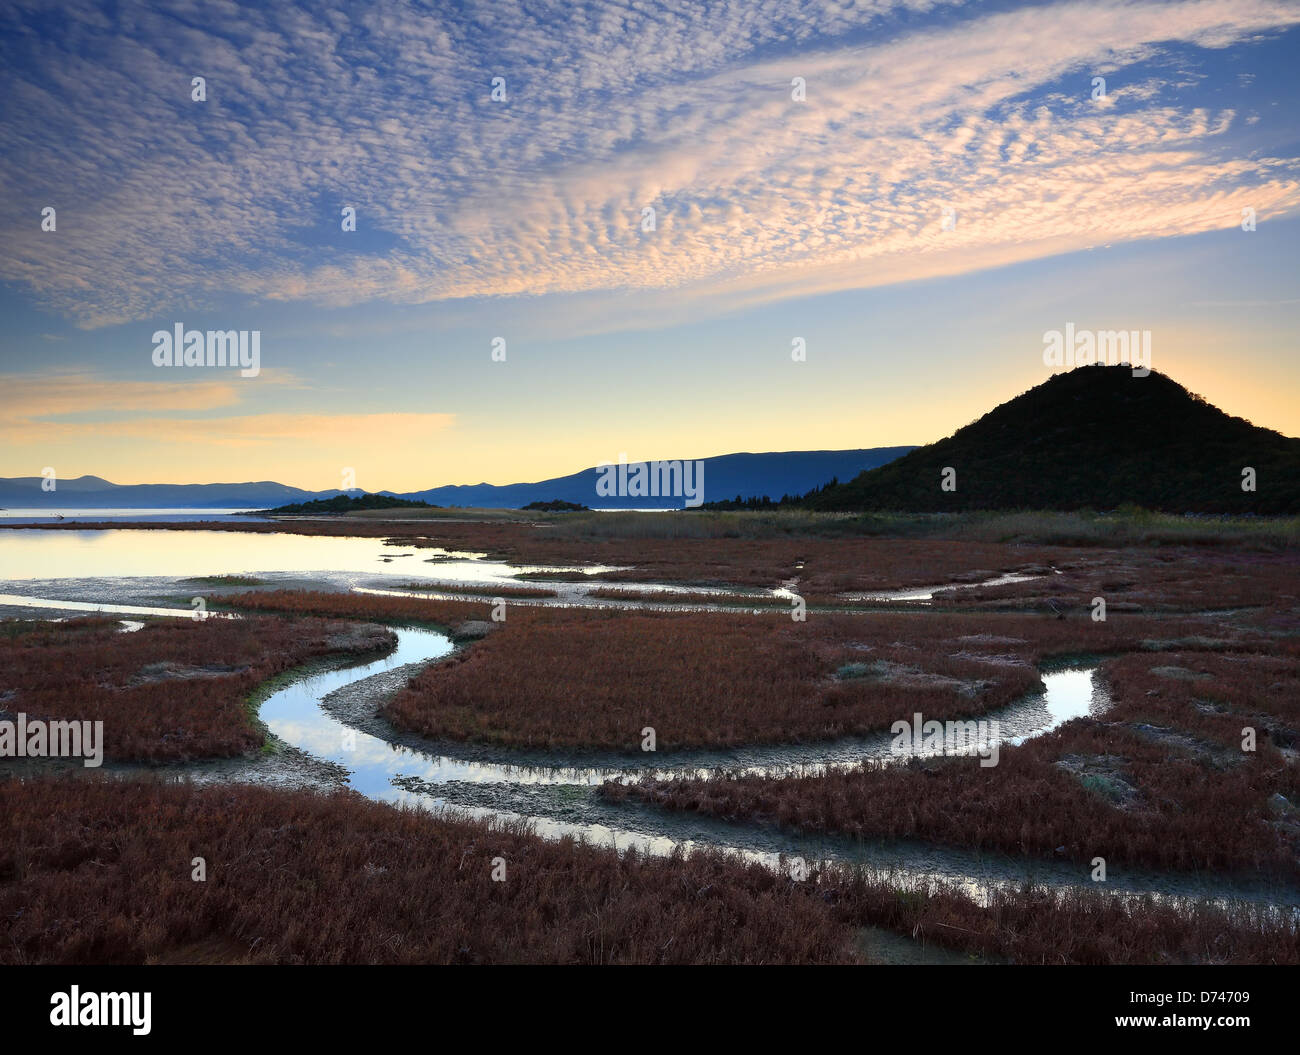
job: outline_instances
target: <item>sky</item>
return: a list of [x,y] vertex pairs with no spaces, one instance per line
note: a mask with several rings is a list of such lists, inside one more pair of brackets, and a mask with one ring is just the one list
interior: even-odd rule
[[[1148,330],[1152,366],[1234,415],[1297,436],[1300,422],[1300,1],[960,3],[941,0],[411,3],[56,3],[9,0],[0,22],[0,476],[98,475],[122,484],[275,480],[307,488],[418,489],[446,484],[538,480],[608,461],[919,444],[939,439],[1052,375],[1042,353],[1047,330]],[[157,365],[155,334],[176,328],[259,333],[257,376],[226,366]]]

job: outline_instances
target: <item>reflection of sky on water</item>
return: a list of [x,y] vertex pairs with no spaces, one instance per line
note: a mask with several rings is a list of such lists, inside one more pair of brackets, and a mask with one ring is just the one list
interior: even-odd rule
[[619,770],[558,768],[503,765],[428,754],[388,742],[350,728],[321,709],[319,700],[334,690],[352,682],[409,663],[438,658],[451,652],[453,646],[446,637],[436,632],[398,628],[398,648],[383,659],[365,665],[330,671],[299,680],[272,695],[261,707],[261,718],[279,738],[317,757],[341,764],[351,771],[350,785],[370,797],[392,800],[392,779],[399,776],[414,777],[429,783],[449,782],[594,785],[619,774]]
[[[983,864],[924,860],[904,862],[886,848],[827,849],[790,842],[784,854],[757,848],[740,832],[692,839],[652,833],[669,825],[632,810],[626,820],[653,829],[648,832],[613,827],[592,820],[576,821],[467,804],[461,794],[438,794],[439,785],[541,784],[590,786],[608,778],[632,779],[646,770],[582,769],[502,765],[426,754],[350,729],[321,710],[319,699],[338,688],[406,664],[438,658],[452,652],[451,642],[440,633],[402,628],[397,630],[398,645],[391,654],[370,663],[313,674],[278,691],[261,707],[261,716],[278,737],[308,754],[340,764],[349,771],[348,785],[374,801],[526,828],[545,839],[573,838],[594,846],[659,856],[705,848],[721,850],[773,870],[787,870],[800,853],[812,865],[852,863],[897,886],[939,880],[960,888],[979,903],[986,903],[992,890],[1017,888],[1024,878],[988,875]],[[1019,743],[1106,704],[1105,694],[1093,682],[1093,670],[1075,669],[1043,674],[1046,691],[984,717],[998,718],[1017,735],[1003,742]],[[826,762],[844,747],[835,745],[804,745],[800,757],[811,759],[821,752],[821,764],[790,763],[789,748],[759,748],[736,751],[736,763],[720,768],[772,775],[845,768],[865,757],[901,759],[907,755],[890,755],[888,736],[877,744],[856,741],[856,757]],[[710,759],[710,768],[660,770],[659,776],[709,775],[718,769]],[[1042,881],[1069,885],[1073,879],[1040,877]],[[778,764],[745,765],[750,761],[785,759]],[[394,783],[404,777],[415,778],[409,787]],[[1149,896],[1140,889],[1120,896]]]
[[31,508],[0,509],[0,520],[17,524],[48,524],[56,522],[129,520],[135,522],[174,523],[201,520],[213,520],[242,522],[265,521],[264,517],[242,515],[242,510],[217,508],[209,509],[196,509],[192,507],[154,508]]
[[1045,702],[1053,722],[1043,731],[1049,731],[1073,718],[1088,715],[1092,704],[1094,688],[1090,670],[1067,670],[1044,676],[1045,682],[1050,677],[1053,690]]
[[[724,756],[711,764],[650,771],[647,767],[582,767],[515,765],[437,755],[390,743],[345,725],[320,708],[319,700],[344,685],[409,663],[438,658],[451,652],[451,643],[438,632],[398,628],[398,646],[392,654],[368,664],[320,673],[295,682],[275,693],[261,707],[261,717],[278,737],[314,756],[340,764],[351,772],[350,785],[369,797],[395,802],[394,778],[411,777],[432,785],[450,782],[596,786],[609,779],[635,780],[652,772],[658,778],[708,777],[723,769],[729,772],[769,776],[816,773],[851,768],[866,758],[901,762],[912,752],[892,753],[888,735],[838,748],[839,759],[826,761],[827,745],[785,746],[745,749],[729,762]],[[1071,717],[1087,713],[1092,699],[1092,670],[1069,670],[1043,675],[1047,693],[1023,704],[1033,724],[1027,734],[1012,741],[1017,743],[1051,729]]]
[[486,559],[483,555],[436,548],[408,549],[385,545],[383,538],[359,538],[225,531],[107,529],[103,530],[21,530],[0,532],[0,580],[25,580],[138,577],[189,577],[311,572],[397,576],[410,579],[482,583],[513,583],[517,574],[577,569],[514,565]]
[[[398,629],[398,648],[386,658],[361,666],[325,672],[297,681],[272,695],[261,707],[261,717],[279,738],[315,756],[335,762],[350,770],[349,785],[370,798],[394,804],[434,810],[448,805],[443,799],[393,785],[394,777],[414,777],[431,784],[449,781],[551,783],[600,783],[602,770],[567,771],[495,765],[431,756],[386,742],[340,723],[322,710],[318,701],[330,692],[352,682],[409,663],[447,655],[453,648],[446,636],[429,631]],[[501,822],[528,823],[540,836],[555,839],[568,835],[598,845],[665,855],[679,845],[688,851],[695,846],[665,837],[614,829],[600,824],[577,824],[544,817],[532,817],[510,812],[456,805],[452,807],[458,814]],[[745,853],[752,860],[775,865],[776,854]]]
[[[349,683],[411,663],[436,659],[452,652],[451,641],[437,632],[399,628],[397,649],[383,658],[365,664],[321,672],[295,681],[272,695],[261,707],[261,716],[274,734],[305,753],[340,764],[349,771],[348,785],[374,801],[523,827],[548,840],[570,837],[595,846],[659,856],[705,848],[722,850],[776,871],[790,867],[791,855],[735,844],[729,837],[690,839],[613,827],[593,821],[575,821],[473,805],[437,793],[438,785],[447,783],[593,785],[611,777],[631,779],[645,770],[581,769],[504,765],[431,755],[387,742],[342,724],[320,708],[320,698]],[[1028,729],[1031,737],[1085,712],[1095,703],[1091,670],[1067,670],[1043,675],[1048,691],[1006,709],[1020,714],[1016,729]],[[843,860],[854,860],[878,876],[897,884],[941,880],[959,887],[982,904],[993,889],[1016,886],[1021,880],[1002,879],[949,865],[936,872],[926,866],[910,868],[895,860],[878,866],[855,853]],[[857,760],[820,766],[781,764],[724,768],[773,774],[850,766]],[[890,757],[887,736],[877,747],[858,742],[857,757]],[[737,752],[751,759],[780,758],[784,747]],[[661,776],[708,775],[717,768],[662,770]],[[824,856],[824,850],[802,851],[811,866]],[[808,758],[829,745],[807,745]],[[401,786],[394,782],[404,777],[415,778],[414,786]]]
[[[84,613],[102,613],[140,615],[173,616],[195,619],[200,617],[193,608],[160,607],[36,598],[14,594],[0,594],[0,606],[8,606],[39,609],[58,609]],[[201,618],[237,618],[232,613],[204,612]],[[130,624],[127,629],[138,631],[144,624],[125,621]]]
[[1048,714],[1048,722],[1030,734],[1009,739],[1009,744],[1018,745],[1031,738],[1053,730],[1073,718],[1086,716],[1092,712],[1097,692],[1093,677],[1095,669],[1072,669],[1043,674],[1043,680],[1049,690],[1041,700]]

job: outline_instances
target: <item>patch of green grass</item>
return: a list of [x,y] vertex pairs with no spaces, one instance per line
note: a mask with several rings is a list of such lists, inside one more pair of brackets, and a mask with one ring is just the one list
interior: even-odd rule
[[60,621],[37,619],[0,619],[0,637],[12,639],[28,634],[57,629],[59,634],[88,633],[121,622],[121,617],[96,613],[88,613]]
[[1081,784],[1088,790],[1100,795],[1113,803],[1122,802],[1125,798],[1125,790],[1120,784],[1108,777],[1098,774],[1085,774],[1080,777]]
[[839,680],[850,680],[874,676],[880,673],[880,665],[876,663],[853,662],[845,665],[835,671],[834,677]]
[[0,636],[12,639],[35,631],[49,625],[41,620],[13,619],[7,619],[0,622]]
[[249,695],[244,703],[250,726],[261,733],[263,740],[259,750],[262,755],[278,754],[284,745],[270,730],[260,716],[260,708],[274,693],[294,682],[322,672],[343,669],[368,663],[392,650],[392,645],[359,652],[334,653],[314,659],[279,673],[260,683]]

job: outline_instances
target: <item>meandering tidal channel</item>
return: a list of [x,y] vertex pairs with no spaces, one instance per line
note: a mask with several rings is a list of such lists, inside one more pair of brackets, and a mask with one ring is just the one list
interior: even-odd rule
[[[654,854],[708,847],[734,852],[778,869],[793,859],[864,866],[902,882],[936,879],[959,885],[979,899],[996,886],[1032,881],[1051,886],[1093,887],[1086,868],[1073,862],[1020,858],[910,842],[872,843],[840,837],[801,836],[764,827],[663,810],[629,801],[612,804],[598,795],[596,787],[607,780],[674,779],[743,771],[775,778],[849,768],[865,760],[897,762],[889,734],[817,744],[629,756],[506,751],[470,745],[431,744],[401,734],[373,716],[378,703],[399,679],[454,650],[447,636],[426,629],[396,628],[397,646],[380,660],[305,674],[274,692],[261,706],[261,717],[276,738],[315,759],[342,766],[348,786],[374,800],[495,820],[528,822],[541,838],[577,837],[590,843]],[[215,532],[66,531],[9,533],[0,551],[0,576],[32,592],[0,595],[0,605],[20,614],[33,610],[98,611],[134,616],[191,616],[188,609],[159,606],[159,599],[196,592],[188,576],[239,572],[269,576],[268,586],[391,591],[394,575],[435,581],[454,597],[457,583],[517,585],[522,569],[469,554],[424,550],[419,558],[374,539],[294,538]],[[1044,690],[978,718],[996,719],[1001,743],[1020,743],[1077,716],[1103,711],[1109,703],[1091,668],[1043,670]],[[1183,898],[1240,898],[1292,909],[1300,905],[1300,892],[1275,884],[1252,884],[1209,877],[1149,873],[1111,868],[1105,885],[1109,891]],[[202,781],[231,780],[230,769],[200,764],[162,768],[175,776]],[[579,573],[551,600],[510,603],[594,604]],[[924,602],[949,585],[866,595],[861,600]],[[666,607],[622,599],[600,603],[619,607]],[[636,591],[653,592],[657,585],[636,583]],[[715,606],[702,590],[700,609]],[[333,705],[344,694],[354,706]],[[591,569],[535,569],[576,573]]]
[[[375,800],[433,810],[451,809],[480,818],[527,822],[544,838],[576,837],[596,844],[658,855],[705,846],[733,852],[777,869],[793,858],[860,865],[894,877],[901,882],[936,879],[956,884],[981,900],[991,887],[1020,884],[1028,878],[1053,886],[1090,886],[1086,871],[1075,864],[1034,861],[910,843],[875,844],[840,838],[805,838],[764,828],[677,814],[634,804],[607,805],[594,791],[605,780],[633,781],[649,773],[667,779],[743,770],[776,777],[850,767],[865,759],[897,761],[888,735],[821,745],[754,747],[728,752],[677,753],[644,761],[610,758],[595,765],[570,752],[520,763],[518,753],[423,749],[385,739],[348,725],[321,703],[348,686],[364,691],[366,681],[410,665],[435,661],[451,652],[453,645],[442,633],[398,627],[396,648],[383,658],[366,664],[307,675],[278,690],[262,704],[261,717],[273,734],[291,746],[346,768],[348,786]],[[1089,667],[1043,673],[1045,690],[985,716],[999,720],[1003,742],[1021,742],[1107,705]],[[1112,871],[1106,886],[1110,891],[1192,898],[1238,898],[1298,906],[1300,897],[1269,885],[1256,887],[1201,878]]]

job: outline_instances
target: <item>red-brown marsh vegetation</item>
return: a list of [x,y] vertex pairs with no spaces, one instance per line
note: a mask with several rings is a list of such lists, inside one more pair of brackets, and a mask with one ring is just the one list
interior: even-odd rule
[[[1015,540],[1045,535],[1021,525],[1015,516],[977,518],[974,524],[940,518],[923,537],[878,537],[853,534],[842,519],[815,518],[784,531],[759,514],[711,517],[707,514],[606,514],[593,518],[531,521],[519,519],[427,520],[403,523],[357,518],[311,521],[133,524],[90,522],[68,525],[5,525],[9,530],[78,530],[105,528],[141,530],[212,530],[386,538],[404,547],[478,552],[519,563],[571,566],[609,564],[622,569],[598,576],[608,581],[759,587],[790,583],[810,603],[837,604],[841,593],[982,581],[1006,572],[1039,573],[1045,578],[1024,583],[964,590],[942,596],[941,605],[971,606],[990,603],[1029,607],[1052,599],[1058,607],[1087,606],[1096,595],[1121,608],[1193,610],[1211,603],[1217,607],[1271,604],[1300,596],[1300,562],[1284,521],[1279,523],[1280,540],[1263,545],[1245,525],[1168,518],[1167,536],[1118,535],[1131,545],[1107,546],[1108,533],[1094,528],[1106,518],[1092,519],[1073,545],[1051,545]],[[895,518],[894,530],[909,531],[907,518]],[[1005,535],[1010,541],[992,541],[988,532]],[[1045,537],[1076,538],[1070,531]]]
[[822,538],[811,536],[787,538],[591,538],[551,539],[536,537],[516,542],[515,558],[537,563],[572,564],[587,562],[622,567],[620,571],[603,573],[597,577],[607,581],[770,587],[792,581],[803,596],[832,598],[839,593],[991,578],[1002,572],[1026,569],[1047,572],[1051,564],[1072,559],[1072,551],[1055,548],[914,539]]
[[[684,861],[637,858],[473,823],[454,823],[364,800],[348,792],[331,795],[254,788],[79,780],[0,781],[0,963],[137,963],[185,960],[196,955],[249,963],[600,963],[819,962],[851,960],[850,934],[818,900],[761,868],[705,855]],[[191,880],[193,857],[205,858],[207,881]],[[498,861],[504,864],[504,881],[492,880]]]
[[[1063,856],[1084,863],[1100,855],[1112,866],[1270,874],[1294,881],[1300,872],[1300,771],[1293,748],[1300,725],[1300,643],[1291,639],[1268,644],[1277,654],[1170,651],[1126,655],[1107,660],[1102,669],[1116,702],[1101,718],[1078,719],[1018,747],[1003,745],[996,767],[980,767],[976,759],[959,757],[777,780],[743,776],[605,787],[604,793],[615,799],[633,796],[669,807],[817,832],[831,832],[873,838],[919,838],[953,845],[1043,856]],[[1246,728],[1254,730],[1254,751],[1243,750]]]
[[1049,598],[1058,610],[1089,610],[1095,597],[1104,598],[1110,611],[1188,611],[1256,606],[1288,608],[1300,605],[1300,556],[1295,552],[1233,552],[1217,549],[1183,547],[1175,549],[1102,550],[1069,559],[1060,574],[1020,583],[962,589],[942,594],[935,601],[946,607],[1045,607]]
[[798,623],[779,614],[681,613],[519,609],[509,615],[500,632],[418,675],[384,709],[397,726],[429,737],[486,742],[517,747],[640,749],[643,728],[654,728],[658,750],[815,741],[878,731],[918,711],[938,720],[978,714],[1011,703],[1041,684],[1035,664],[1045,655],[1067,652],[1114,653],[1142,647],[1146,639],[1208,632],[1210,625],[1190,620],[1177,624],[1130,617],[1098,623],[1018,615],[991,615],[975,619],[931,613],[892,613],[866,617],[819,615]]
[[465,552],[480,552],[519,563],[570,566],[601,564],[627,567],[601,577],[626,582],[656,581],[769,587],[796,577],[809,593],[831,594],[843,590],[861,590],[930,584],[973,573],[974,580],[1027,566],[1040,566],[1069,557],[1070,551],[1059,548],[920,539],[830,538],[813,535],[747,538],[724,535],[641,537],[635,534],[563,533],[563,525],[501,520],[388,523],[349,518],[335,521],[143,523],[86,522],[73,525],[14,525],[13,530],[125,529],[138,530],[212,530],[390,538],[404,548],[441,548]]
[[[388,705],[385,713],[398,727],[430,737],[481,741],[510,746],[639,750],[643,727],[655,728],[658,750],[820,740],[877,731],[918,710],[938,720],[978,714],[1014,701],[1040,684],[1036,665],[1042,658],[1066,653],[1115,654],[1192,639],[1192,648],[1269,651],[1274,638],[1261,630],[1226,626],[1206,619],[1116,616],[1103,622],[1014,613],[889,612],[862,616],[818,614],[799,624],[781,614],[641,612],[514,606],[492,636],[422,673]],[[272,591],[227,598],[236,607],[303,615],[427,622],[454,628],[489,615],[487,604],[377,595]]]
[[258,747],[264,741],[247,704],[250,694],[266,679],[312,659],[333,653],[361,653],[392,645],[392,636],[380,628],[313,619],[290,620],[266,618],[151,621],[134,633],[123,633],[117,620],[91,618],[52,623],[30,622],[8,624],[0,642],[0,707],[12,714],[25,713],[29,719],[103,721],[105,757],[116,760],[175,761],[242,754]]
[[[873,957],[854,937],[862,925],[886,927],[926,942],[1021,963],[1297,963],[1300,939],[1295,924],[1250,907],[1182,906],[1091,892],[1024,889],[992,892],[986,906],[939,884],[899,886],[888,879],[815,870],[804,883],[709,853],[676,860],[638,857],[470,822],[443,820],[366,801],[355,795],[65,778],[0,782],[0,963],[116,963],[203,962],[267,963],[839,963]],[[195,856],[205,859],[206,882],[191,879]],[[504,882],[491,880],[498,860],[505,864]]]
[[[464,624],[489,618],[493,606],[489,598],[481,602],[430,598],[391,596],[379,594],[274,590],[226,596],[221,599],[221,605],[238,609],[298,616],[431,624],[454,630]],[[529,610],[519,607],[510,610],[512,616]]]
[[874,877],[845,878],[823,893],[836,904],[839,917],[849,922],[884,927],[929,943],[1020,964],[1292,964],[1300,962],[1300,928],[1293,919],[1281,919],[1266,906],[1240,904],[1224,907],[1203,902],[1177,905],[1147,897],[1126,898],[1092,890],[1072,888],[1054,890],[1032,885],[991,891],[984,905],[977,904],[966,895],[937,883],[911,885],[902,889]]
[[652,590],[612,587],[598,587],[587,591],[587,596],[598,599],[619,600],[681,605],[729,605],[740,607],[778,606],[788,609],[792,606],[788,599],[764,594],[753,595],[721,591],[694,592],[679,590]]

